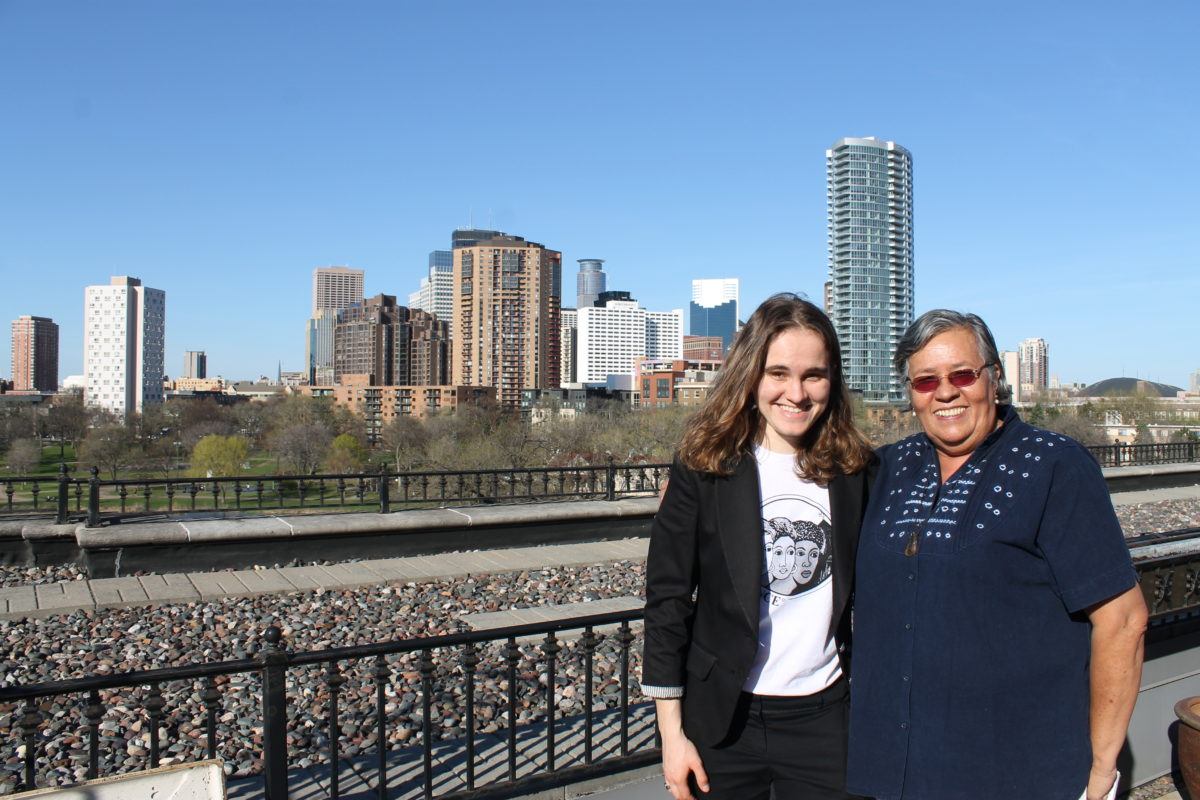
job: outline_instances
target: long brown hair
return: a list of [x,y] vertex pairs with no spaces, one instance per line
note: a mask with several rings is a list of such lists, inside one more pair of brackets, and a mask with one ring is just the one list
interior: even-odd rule
[[794,294],[781,292],[762,302],[738,334],[706,400],[684,433],[679,452],[680,460],[692,470],[728,476],[740,458],[748,454],[762,433],[762,418],[753,401],[763,374],[769,345],[784,331],[797,327],[820,335],[826,348],[830,383],[829,403],[823,415],[805,432],[797,452],[797,470],[805,478],[825,485],[838,475],[856,472],[867,466],[873,456],[870,446],[854,424],[849,392],[844,382],[840,346],[832,323],[818,307]]

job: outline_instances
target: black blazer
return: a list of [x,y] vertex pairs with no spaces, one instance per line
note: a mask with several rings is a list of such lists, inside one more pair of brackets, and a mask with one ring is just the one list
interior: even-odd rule
[[[668,487],[653,524],[647,560],[645,626],[642,683],[649,686],[684,687],[683,722],[685,733],[695,743],[713,747],[728,734],[737,701],[756,655],[764,558],[759,478],[756,460],[748,455],[740,459],[732,475],[723,477],[694,471],[675,460]],[[868,477],[866,471],[834,479],[829,485],[833,557],[833,612],[829,633],[836,637],[843,671],[848,675],[850,601],[859,531],[866,503]]]

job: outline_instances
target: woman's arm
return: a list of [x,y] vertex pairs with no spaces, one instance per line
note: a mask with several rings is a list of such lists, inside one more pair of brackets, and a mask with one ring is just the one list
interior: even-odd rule
[[1093,758],[1087,791],[1087,800],[1099,800],[1109,792],[1116,778],[1116,759],[1124,743],[1140,683],[1144,645],[1144,637],[1148,616],[1146,607],[1140,588],[1136,586],[1125,592],[1091,607],[1087,611],[1092,626],[1090,679],[1091,715],[1090,730]]

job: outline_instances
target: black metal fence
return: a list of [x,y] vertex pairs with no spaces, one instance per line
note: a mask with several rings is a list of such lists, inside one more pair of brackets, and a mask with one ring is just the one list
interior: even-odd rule
[[[371,511],[387,512],[409,508],[528,502],[561,499],[604,499],[653,494],[661,489],[669,474],[670,464],[609,463],[597,465],[454,471],[343,473],[193,478],[150,478],[102,480],[94,467],[89,478],[72,478],[64,465],[57,476],[17,476],[0,478],[0,517],[53,516],[61,523],[83,518],[91,525],[137,516],[205,512],[251,513],[282,510]],[[1088,449],[1103,467],[1139,466],[1200,462],[1200,442],[1092,446]]]
[[[137,714],[149,732],[148,748],[123,762],[120,773],[159,766],[168,743],[163,738],[170,696],[180,695],[182,703],[203,703],[202,725],[188,731],[190,744],[181,760],[216,757],[251,744],[220,741],[225,680],[254,678],[261,743],[254,754],[254,778],[230,781],[245,795],[277,800],[310,791],[316,783],[332,798],[367,791],[382,799],[400,794],[463,800],[537,791],[655,762],[658,747],[648,703],[631,704],[631,647],[640,609],[482,631],[298,653],[286,650],[279,628],[267,628],[262,649],[254,658],[0,688],[0,716],[14,720],[7,732],[16,739],[3,768],[9,770],[8,787],[22,792],[47,784],[76,782],[51,760],[81,764],[77,777],[105,777],[105,746],[131,749],[107,721],[118,713]],[[410,716],[418,719],[419,745],[392,747],[388,729],[404,722],[391,706],[399,692],[412,687],[421,695]],[[315,737],[298,730],[292,713],[315,681],[324,684],[323,736]],[[461,720],[450,726],[438,718],[441,693],[453,682],[461,688]],[[348,752],[342,727],[364,727],[373,725],[374,753]],[[485,727],[479,718],[478,692],[487,685],[503,693]],[[582,713],[566,718],[557,713],[567,690],[583,697]],[[559,667],[570,659],[581,688],[564,679]],[[583,631],[577,638],[559,638],[564,631]],[[596,668],[602,654],[609,671]],[[597,692],[598,681],[613,691]],[[304,740],[317,747],[297,747]]]
[[1101,445],[1087,447],[1102,467],[1137,466],[1195,462],[1200,460],[1200,442],[1170,442],[1166,443]]
[[613,499],[658,493],[669,474],[670,464],[618,464],[612,461],[602,465],[454,471],[346,473],[195,478],[150,478],[102,480],[94,467],[86,480],[71,477],[64,466],[57,477],[16,477],[0,479],[5,496],[0,515],[33,516],[52,514],[62,523],[84,518],[90,526],[129,517],[200,512],[258,512],[287,510],[328,511],[377,511],[383,513],[409,508],[530,502],[558,499]]

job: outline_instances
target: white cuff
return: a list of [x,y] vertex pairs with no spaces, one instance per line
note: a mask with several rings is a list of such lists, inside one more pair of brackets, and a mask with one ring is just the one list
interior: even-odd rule
[[642,684],[640,689],[643,696],[655,699],[677,699],[684,696],[684,687],[680,686],[654,686]]

